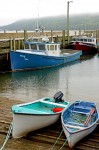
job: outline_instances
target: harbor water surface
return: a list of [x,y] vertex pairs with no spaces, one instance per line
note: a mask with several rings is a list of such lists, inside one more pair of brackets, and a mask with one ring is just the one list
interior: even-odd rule
[[0,96],[2,97],[6,97],[10,99],[20,100],[21,101],[28,102],[36,100],[43,97],[50,97],[52,98],[55,93],[59,91],[62,91],[64,95],[64,99],[70,102],[72,102],[76,100],[84,100],[96,102],[99,106],[99,56],[97,53],[96,55],[90,56],[84,56],[79,60],[65,65],[57,66],[59,67],[48,68],[37,70],[28,71],[12,72],[0,73]]

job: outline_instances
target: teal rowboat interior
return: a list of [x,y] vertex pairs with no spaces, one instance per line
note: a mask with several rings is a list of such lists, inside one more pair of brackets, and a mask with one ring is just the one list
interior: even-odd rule
[[12,112],[14,113],[29,114],[53,114],[56,112],[53,112],[53,108],[58,108],[56,107],[61,108],[65,108],[65,106],[69,104],[68,102],[64,102],[54,103],[52,99],[48,98],[45,98],[44,101],[39,101],[35,103],[31,103],[24,105],[19,105],[21,106],[17,105],[12,106]]

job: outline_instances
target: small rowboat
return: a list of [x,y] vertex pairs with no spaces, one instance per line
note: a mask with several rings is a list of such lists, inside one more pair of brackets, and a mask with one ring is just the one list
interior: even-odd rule
[[82,101],[77,101],[75,102],[68,107],[69,108],[64,109],[61,115],[61,120],[63,129],[68,142],[70,148],[74,147],[76,143],[86,136],[93,132],[95,129],[97,125],[97,123],[99,119],[98,113],[97,110],[95,103]]
[[63,94],[60,90],[59,92],[58,92],[54,95],[54,99],[48,98],[47,97],[45,98],[40,99],[33,102],[21,104],[12,106],[13,122],[12,136],[15,138],[19,138],[24,136],[28,134],[29,132],[43,128],[48,126],[54,123],[59,119],[60,115],[64,108],[68,107],[69,104],[70,103],[62,100]]

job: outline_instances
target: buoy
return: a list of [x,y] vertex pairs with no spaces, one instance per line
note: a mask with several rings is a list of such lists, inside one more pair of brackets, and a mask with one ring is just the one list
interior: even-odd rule
[[64,108],[55,108],[57,107],[53,108],[52,110],[54,113],[62,111]]

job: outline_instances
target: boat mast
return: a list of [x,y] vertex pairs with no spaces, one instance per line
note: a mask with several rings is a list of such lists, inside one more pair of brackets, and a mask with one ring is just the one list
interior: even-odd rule
[[35,31],[38,32],[40,30],[39,27],[39,8],[40,0],[38,0],[37,12],[38,12],[37,18],[36,27]]
[[67,1],[67,41],[69,44],[69,4],[74,1]]

